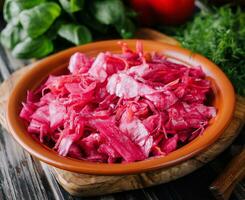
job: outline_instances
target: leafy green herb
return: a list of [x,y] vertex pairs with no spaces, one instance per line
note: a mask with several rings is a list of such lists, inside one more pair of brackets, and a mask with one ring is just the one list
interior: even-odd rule
[[21,42],[15,46],[12,52],[13,55],[18,58],[29,58],[31,57],[40,58],[47,55],[53,51],[53,42],[46,37],[42,36],[34,39],[30,38],[26,38],[23,42]]
[[215,63],[225,72],[232,82],[235,87],[237,92],[242,95],[245,95],[245,34],[245,13],[241,9],[237,8],[232,8],[228,6],[224,6],[210,11],[202,11],[195,16],[194,20],[181,27],[173,28],[164,28],[163,31],[166,32],[171,33],[181,42],[183,47],[190,49],[195,52],[202,54],[207,57]]
[[82,10],[84,4],[84,0],[59,0],[60,3],[65,11],[69,13],[72,13]]
[[22,26],[17,25],[15,26],[11,23],[10,23],[2,30],[1,35],[1,43],[6,47],[10,49],[14,48],[16,45],[17,44],[21,41],[26,37],[27,37],[26,33],[25,33],[21,27]]
[[128,18],[126,18],[123,23],[124,24],[120,24],[116,25],[116,27],[121,36],[121,37],[126,39],[128,38],[132,38],[136,28],[135,27],[135,26],[132,21]]
[[98,39],[102,39],[110,37],[117,37],[117,34],[124,38],[128,38],[133,36],[135,29],[135,27],[132,19],[136,16],[136,13],[125,6],[122,0],[40,0],[5,0],[3,14],[4,12],[4,18],[8,23],[1,33],[1,42],[4,46],[12,51],[14,55],[23,58],[38,58],[45,56],[54,51],[58,51],[68,47],[73,44],[78,45],[87,43],[92,41],[92,38]]
[[18,21],[18,19],[17,17],[22,10],[31,8],[45,1],[46,0],[6,0],[5,2],[3,12],[4,10],[4,19],[8,22],[12,21],[10,20]]
[[33,8],[26,10],[22,11],[19,16],[21,24],[26,31],[30,37],[34,38],[39,36],[46,32],[52,24],[56,18],[60,15],[61,11],[61,10],[58,4],[51,2],[45,2]]
[[93,0],[91,3],[91,12],[94,13],[95,18],[100,22],[103,24],[109,25],[111,24],[115,24],[124,20],[125,16],[124,7],[122,2],[118,0]]
[[60,28],[63,24],[66,24],[66,21],[62,19],[58,18],[60,19],[55,20],[55,21],[52,25],[47,31],[46,33],[45,31],[45,36],[52,40],[56,40],[58,37],[58,32]]
[[81,21],[81,23],[85,25],[90,28],[90,29],[102,34],[106,34],[108,32],[109,28],[110,27],[106,25],[101,23],[97,20],[95,19],[93,15],[92,16],[89,12],[83,11],[79,14],[81,15],[78,17]]
[[76,45],[84,44],[92,41],[92,36],[88,28],[84,26],[80,25],[72,24],[66,24],[61,26],[58,32],[59,35],[69,41]]

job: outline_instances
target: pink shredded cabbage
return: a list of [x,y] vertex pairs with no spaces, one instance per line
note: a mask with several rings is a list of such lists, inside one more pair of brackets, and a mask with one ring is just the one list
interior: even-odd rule
[[42,143],[55,150],[61,155],[88,161],[115,163],[140,161],[155,156],[164,156],[186,144],[198,136],[200,136],[208,125],[210,119],[216,116],[216,109],[210,105],[212,93],[211,84],[200,67],[191,68],[182,64],[178,64],[157,53],[144,53],[142,43],[138,42],[135,51],[130,50],[125,43],[119,43],[122,47],[122,54],[113,54],[109,52],[103,52],[92,58],[78,52],[71,56],[68,68],[69,74],[57,76],[50,75],[44,84],[34,91],[29,91],[19,116],[27,122],[27,131]]

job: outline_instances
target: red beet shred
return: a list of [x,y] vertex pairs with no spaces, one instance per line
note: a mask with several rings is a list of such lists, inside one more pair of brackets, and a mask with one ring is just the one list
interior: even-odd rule
[[89,161],[115,163],[140,161],[155,156],[164,156],[182,146],[202,134],[210,119],[216,115],[215,107],[207,106],[207,99],[212,91],[211,84],[200,67],[192,68],[171,61],[158,53],[143,53],[142,43],[138,42],[135,51],[130,50],[125,43],[119,43],[122,47],[122,54],[115,54],[108,52],[100,53],[93,59],[79,52],[72,55],[68,68],[70,73],[66,75],[55,76],[50,75],[46,82],[34,91],[28,91],[26,100],[19,116],[28,122],[28,132],[42,143],[54,149],[61,155]]

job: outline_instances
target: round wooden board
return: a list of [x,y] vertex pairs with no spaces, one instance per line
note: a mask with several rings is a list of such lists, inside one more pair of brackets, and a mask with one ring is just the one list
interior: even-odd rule
[[[236,107],[233,119],[230,124],[219,139],[207,149],[198,155],[190,159],[175,166],[161,169],[154,171],[133,175],[113,176],[100,176],[75,173],[63,170],[50,166],[49,165],[57,180],[64,188],[67,191],[71,194],[77,196],[91,196],[100,195],[147,187],[171,181],[188,174],[199,168],[214,158],[230,145],[235,138],[239,133],[240,129],[243,127],[245,120],[245,98],[237,96]],[[7,129],[8,129],[6,121],[6,103],[11,90],[20,76],[28,70],[32,66],[28,66],[16,72],[0,86],[0,123]],[[148,39],[153,39],[162,42],[169,43],[173,45],[179,45],[179,43],[175,40],[158,32],[148,29],[141,29],[137,34],[137,38]]]
[[56,168],[52,167],[55,176],[58,181],[70,194],[78,196],[92,196],[105,194],[147,187],[171,181],[188,174],[199,168],[209,161],[213,159],[230,145],[239,133],[239,131],[242,127],[244,123],[245,119],[245,98],[237,97],[236,109],[232,120],[230,124],[224,132],[222,136],[211,146],[207,150],[192,158],[175,166],[149,172],[134,175],[114,176],[100,176],[81,174],[70,172]]

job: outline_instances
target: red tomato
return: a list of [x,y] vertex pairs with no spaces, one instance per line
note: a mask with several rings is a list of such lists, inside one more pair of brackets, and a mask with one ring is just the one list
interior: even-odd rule
[[194,0],[148,0],[148,2],[151,6],[155,12],[158,16],[158,20],[166,24],[179,24],[185,22],[193,13],[195,5],[194,4]]
[[154,19],[153,10],[148,0],[130,0],[130,3],[133,9],[138,13],[139,17],[140,23],[146,25],[152,25],[156,20]]
[[194,8],[194,0],[130,0],[130,3],[134,10],[139,13],[139,18],[142,24],[148,25],[152,25],[154,22],[158,22],[168,24],[179,24],[184,22],[193,14]]

